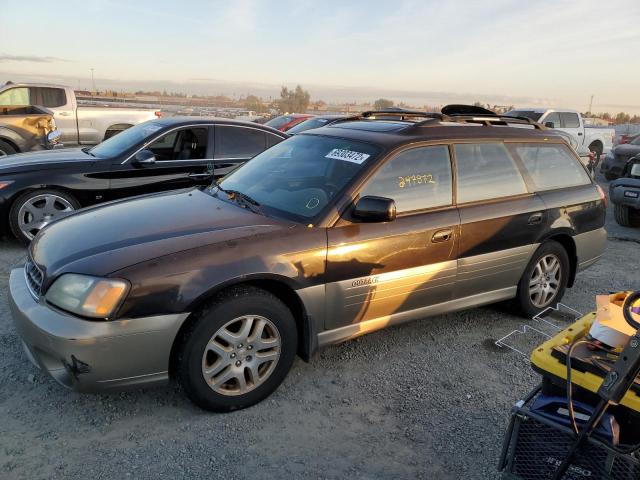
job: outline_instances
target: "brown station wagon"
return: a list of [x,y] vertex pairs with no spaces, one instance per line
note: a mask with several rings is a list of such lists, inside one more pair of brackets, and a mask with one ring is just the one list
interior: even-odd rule
[[453,106],[438,114],[403,112],[372,112],[300,134],[270,148],[212,186],[158,193],[84,209],[45,227],[32,241],[25,267],[11,272],[12,313],[30,359],[62,384],[85,392],[164,383],[174,378],[194,402],[204,408],[221,411],[246,407],[267,397],[285,379],[296,354],[307,360],[320,348],[389,326],[438,314],[506,300],[528,317],[558,302],[579,272],[600,258],[606,243],[604,196],[566,142],[528,119],[501,117],[485,111]]

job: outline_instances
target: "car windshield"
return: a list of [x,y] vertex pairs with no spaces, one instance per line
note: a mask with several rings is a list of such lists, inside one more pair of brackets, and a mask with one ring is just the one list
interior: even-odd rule
[[322,212],[357,173],[380,153],[380,148],[370,144],[345,139],[310,135],[298,135],[274,146],[260,154],[225,178],[219,184],[223,190],[239,192],[259,203],[264,213],[303,223],[308,223]]
[[153,134],[163,128],[163,125],[152,122],[145,122],[132,127],[108,139],[89,150],[90,153],[97,157],[106,158],[115,157],[125,152],[136,145],[148,139]]
[[523,117],[528,118],[532,120],[537,122],[540,118],[542,115],[542,113],[528,110],[514,110],[510,111],[505,114],[506,116]]
[[331,121],[331,120],[324,118],[312,118],[302,122],[288,130],[287,133],[292,134],[300,133],[304,131],[312,129],[321,127],[325,125]]
[[630,142],[630,144],[635,145],[640,145],[640,135],[639,135]]

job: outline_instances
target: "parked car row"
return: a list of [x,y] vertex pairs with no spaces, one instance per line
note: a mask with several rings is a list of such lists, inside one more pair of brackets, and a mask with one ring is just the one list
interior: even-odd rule
[[[502,116],[465,106],[448,106],[441,113],[401,112],[367,112],[356,118],[333,119],[330,124],[291,135],[266,127],[220,120],[162,119],[135,126],[91,149],[74,150],[71,158],[61,151],[13,157],[0,178],[4,207],[13,203],[14,233],[31,241],[25,267],[11,271],[10,303],[16,326],[31,361],[63,385],[85,392],[164,384],[173,378],[194,403],[209,410],[227,411],[250,406],[271,394],[287,375],[296,354],[307,360],[320,348],[389,326],[431,315],[507,300],[527,318],[560,301],[578,273],[600,259],[606,242],[604,194],[565,140],[532,120]],[[85,208],[52,222],[57,212],[107,200],[112,202]],[[122,198],[142,191],[153,192],[130,199]],[[219,182],[210,180],[230,170]]]

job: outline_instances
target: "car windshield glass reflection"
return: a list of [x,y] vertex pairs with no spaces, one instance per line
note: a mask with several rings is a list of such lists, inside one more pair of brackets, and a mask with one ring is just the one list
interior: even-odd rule
[[379,148],[365,143],[342,139],[307,135],[299,135],[279,144],[262,153],[224,179],[219,185],[225,190],[241,192],[260,204],[267,213],[305,223],[318,215],[336,196],[364,165],[373,160],[379,153]]
[[89,150],[91,154],[97,157],[106,158],[117,156],[138,144],[144,141],[154,133],[161,129],[162,125],[152,122],[146,122],[132,127],[108,139]]

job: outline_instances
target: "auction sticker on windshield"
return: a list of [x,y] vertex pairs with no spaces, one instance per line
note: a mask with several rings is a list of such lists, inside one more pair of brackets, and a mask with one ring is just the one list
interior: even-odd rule
[[371,155],[360,152],[352,151],[344,149],[332,149],[324,158],[336,159],[350,162],[358,164],[362,164]]

